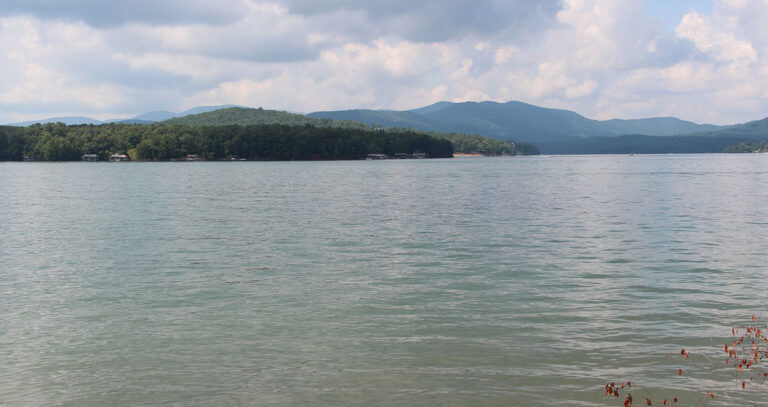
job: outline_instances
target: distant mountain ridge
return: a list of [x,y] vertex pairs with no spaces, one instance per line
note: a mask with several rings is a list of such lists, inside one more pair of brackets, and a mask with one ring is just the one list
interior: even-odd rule
[[715,131],[724,127],[707,124],[699,124],[670,117],[624,120],[616,119],[601,121],[590,119],[568,110],[550,109],[515,101],[503,103],[485,101],[487,102],[465,102],[461,103],[441,102],[418,109],[402,111],[380,110],[353,110],[314,112],[309,117],[328,118],[338,120],[356,120],[367,124],[385,127],[403,127],[429,131],[456,132],[481,135],[498,139],[528,142],[552,142],[587,137],[612,137],[630,134],[642,134],[652,136],[667,136]]
[[[391,129],[396,128],[426,131],[443,138],[455,138],[454,143],[462,149],[474,151],[488,151],[500,154],[505,152],[484,137],[517,142],[521,149],[529,147],[547,154],[573,154],[682,153],[721,152],[727,147],[741,143],[768,140],[768,118],[737,125],[721,126],[694,123],[670,117],[623,120],[593,120],[567,110],[545,108],[520,102],[511,101],[506,103],[490,102],[440,102],[416,109],[402,111],[365,109],[319,112],[304,114],[231,105],[199,107],[178,113],[163,111],[148,112],[129,119],[100,121],[85,117],[61,117],[15,124],[19,127],[35,123],[62,122],[66,124],[104,124],[108,123],[137,124],[162,123],[168,125],[199,126],[248,125],[276,124],[294,126],[334,127],[348,129]],[[482,137],[463,136],[459,133]]]
[[125,119],[113,119],[100,121],[89,117],[76,116],[56,117],[8,124],[5,126],[26,127],[38,123],[43,124],[61,122],[68,125],[95,124],[93,125],[114,123],[125,124],[147,124],[166,120],[177,117],[180,117],[234,107],[242,107],[237,105],[222,105],[220,106],[201,106],[177,113],[166,111],[157,111],[147,112],[131,118]]
[[[63,122],[67,124],[101,124],[110,123],[143,124],[162,122],[167,124],[192,125],[262,124],[274,123],[358,128],[362,127],[405,128],[434,132],[476,134],[501,140],[535,143],[567,142],[590,137],[616,137],[626,135],[666,136],[709,133],[723,131],[731,127],[695,123],[671,117],[662,117],[626,120],[616,119],[599,121],[587,118],[572,111],[546,108],[516,101],[502,103],[489,101],[456,103],[443,101],[424,107],[405,111],[356,109],[352,110],[315,112],[305,115],[271,110],[247,108],[235,105],[204,106],[177,113],[166,111],[152,111],[127,119],[100,121],[85,117],[62,117],[11,124],[15,126],[27,126],[34,123]],[[245,111],[229,111],[233,108],[250,109]]]
[[742,138],[763,140],[768,139],[768,116],[767,118],[752,121],[742,124],[725,127],[711,131],[693,134],[699,136],[724,137]]
[[319,127],[337,127],[361,129],[367,129],[371,127],[359,122],[344,120],[337,121],[329,119],[311,117],[301,114],[258,108],[230,107],[227,108],[172,118],[162,121],[163,124],[189,126],[210,126],[278,124],[296,126],[312,125]]
[[64,116],[60,117],[47,118],[40,120],[36,120],[23,122],[6,124],[5,126],[20,127],[24,127],[38,123],[42,124],[51,123],[61,122],[67,125],[88,124],[101,124],[102,122],[98,120],[88,117],[78,116]]
[[626,135],[615,137],[596,137],[574,138],[565,141],[537,143],[541,152],[547,154],[644,154],[689,153],[721,153],[730,149],[737,149],[736,146],[742,143],[752,143],[764,141],[768,141],[768,118],[742,124],[723,127],[715,131],[668,136],[649,136],[640,134]]

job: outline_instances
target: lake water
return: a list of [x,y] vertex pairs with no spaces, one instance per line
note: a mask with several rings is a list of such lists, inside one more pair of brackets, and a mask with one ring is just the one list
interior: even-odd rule
[[[744,324],[768,305],[768,155],[667,155],[659,156],[580,156],[338,162],[56,163],[0,163],[0,406],[539,406],[620,406],[620,401],[603,396],[606,382],[630,379],[659,398],[676,396],[690,403],[707,390],[730,393],[738,400],[754,396],[698,365],[684,365],[678,356],[683,346],[698,355],[728,342],[731,327]],[[679,365],[691,372],[683,377],[675,375]]]

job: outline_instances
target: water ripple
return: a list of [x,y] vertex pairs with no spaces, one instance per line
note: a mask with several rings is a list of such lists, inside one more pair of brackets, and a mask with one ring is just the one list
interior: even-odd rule
[[402,405],[480,406],[521,405],[591,406],[615,404],[600,394],[605,382],[630,377],[659,394],[692,395],[701,388],[722,389],[726,383],[708,375],[682,382],[668,380],[677,362],[668,356],[682,347],[705,349],[723,341],[732,326],[765,307],[768,282],[765,276],[768,206],[768,157],[703,155],[691,156],[500,158],[496,159],[301,163],[0,163],[0,379],[0,404],[13,406]]

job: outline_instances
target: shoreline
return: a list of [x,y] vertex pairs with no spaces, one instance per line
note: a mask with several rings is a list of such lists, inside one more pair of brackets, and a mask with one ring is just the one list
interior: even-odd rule
[[454,158],[473,157],[485,157],[486,155],[479,153],[455,153],[453,154]]

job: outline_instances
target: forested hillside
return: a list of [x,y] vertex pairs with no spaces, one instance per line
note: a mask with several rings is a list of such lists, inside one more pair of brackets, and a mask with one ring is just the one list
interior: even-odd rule
[[696,134],[696,135],[716,137],[723,137],[749,139],[755,140],[768,139],[768,118],[752,121],[742,124],[730,126],[719,130]]
[[209,126],[195,127],[172,125],[130,125],[124,124],[67,126],[59,123],[20,128],[0,127],[0,160],[8,161],[29,159],[49,161],[67,161],[80,160],[83,154],[97,154],[102,160],[114,153],[126,153],[134,160],[166,160],[182,158],[189,154],[198,154],[207,159],[214,160],[236,158],[266,160],[362,159],[368,154],[425,153],[432,158],[451,157],[453,153],[453,146],[450,141],[411,131],[386,132],[369,130],[306,126],[267,125],[229,126]]
[[764,140],[760,141],[745,141],[735,145],[728,146],[724,151],[726,153],[768,153],[768,141]]
[[335,120],[309,117],[301,114],[290,113],[282,111],[253,108],[232,107],[198,114],[194,114],[167,120],[161,123],[168,125],[197,126],[251,125],[278,124],[293,126],[310,125],[320,127],[331,127],[369,130],[373,127],[362,123],[348,120]]
[[[282,111],[234,107],[167,120],[163,123],[167,125],[200,126],[245,125],[279,124],[291,126],[299,126],[310,125],[320,127],[326,127],[347,129],[370,130],[378,128],[375,124],[370,126],[354,120],[336,120],[328,118],[316,118]],[[494,139],[477,135],[467,135],[453,132],[449,133],[419,131],[434,137],[450,140],[453,144],[455,152],[470,153],[479,153],[490,155],[514,154],[515,150],[509,142]],[[378,130],[396,134],[413,130],[407,126],[401,127],[391,127]]]

